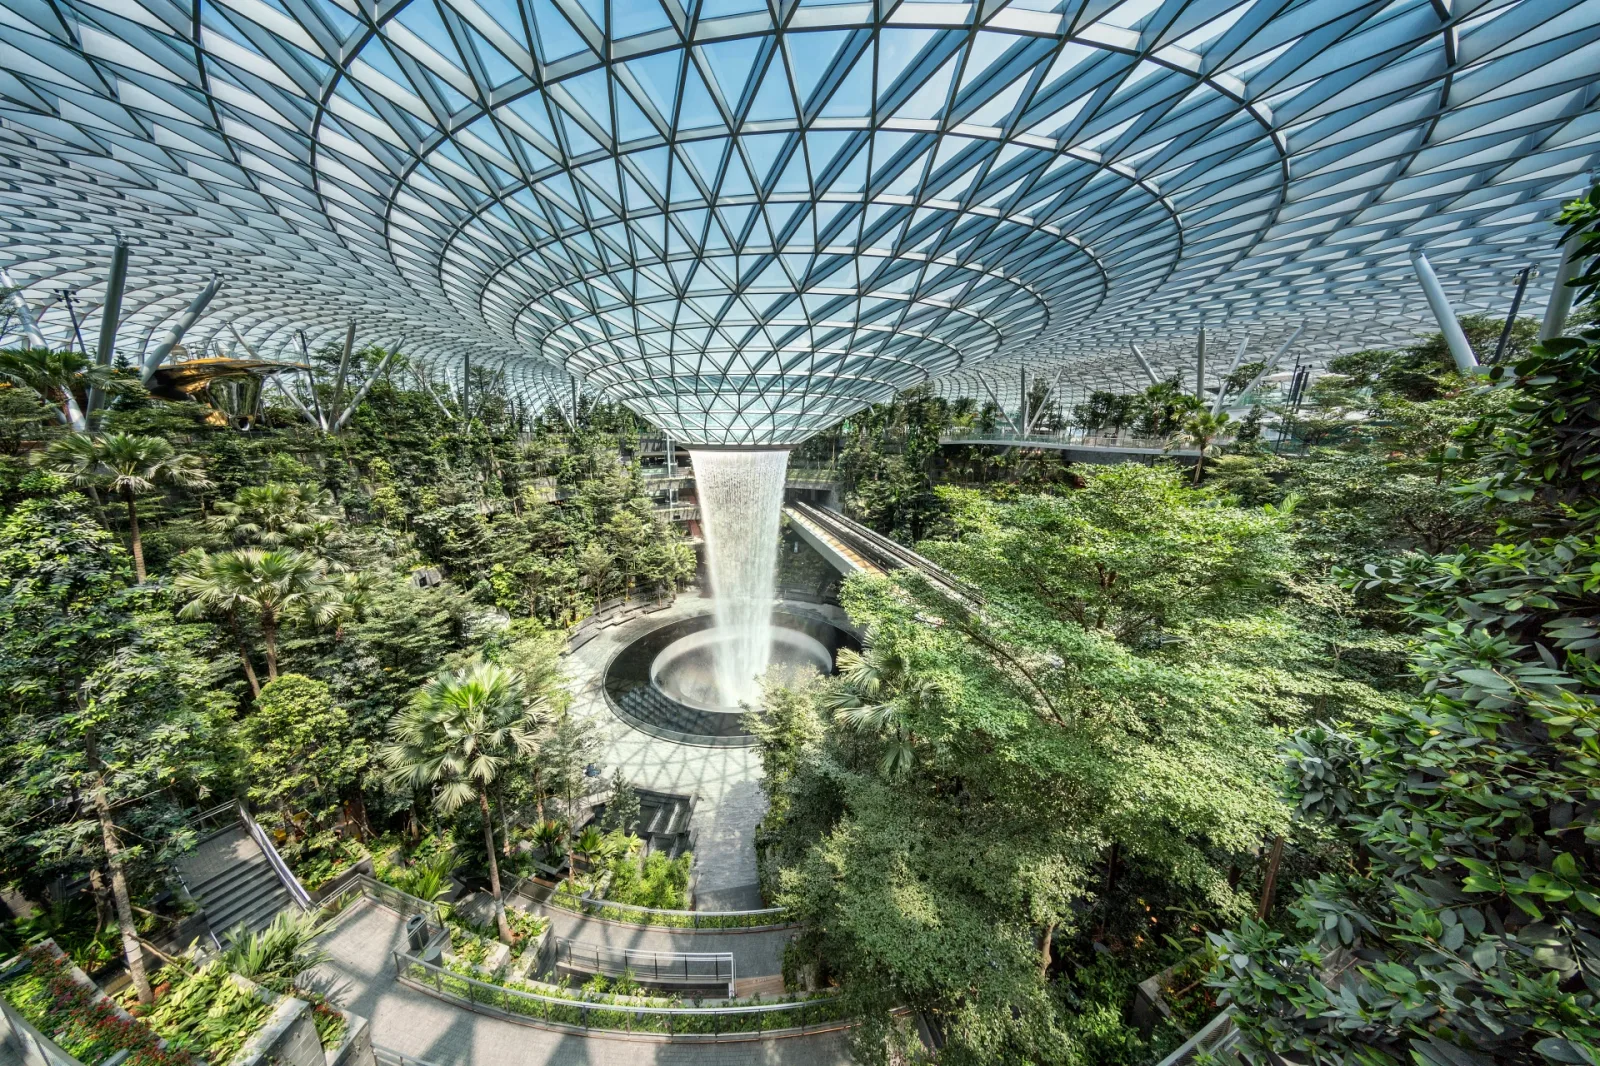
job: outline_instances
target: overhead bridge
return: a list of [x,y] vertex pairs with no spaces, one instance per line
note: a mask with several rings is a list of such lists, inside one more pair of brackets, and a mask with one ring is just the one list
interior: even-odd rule
[[940,445],[963,445],[1028,448],[1061,451],[1070,461],[1086,463],[1112,463],[1131,460],[1152,460],[1163,456],[1193,459],[1199,454],[1194,448],[1173,447],[1167,438],[1149,438],[1115,435],[1095,435],[1072,431],[1052,432],[1035,430],[1022,435],[1013,430],[997,429],[990,431],[977,430],[942,434],[939,439]]
[[784,509],[798,535],[843,574],[862,572],[878,574],[900,569],[914,569],[952,596],[972,606],[982,603],[982,597],[974,590],[934,563],[914,551],[834,510],[795,501]]

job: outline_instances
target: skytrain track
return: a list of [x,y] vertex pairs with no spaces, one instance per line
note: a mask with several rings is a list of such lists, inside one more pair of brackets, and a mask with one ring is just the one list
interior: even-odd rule
[[981,594],[930,560],[893,540],[835,511],[800,502],[793,502],[788,507],[885,571],[900,569],[913,569],[954,598],[974,610],[984,604]]

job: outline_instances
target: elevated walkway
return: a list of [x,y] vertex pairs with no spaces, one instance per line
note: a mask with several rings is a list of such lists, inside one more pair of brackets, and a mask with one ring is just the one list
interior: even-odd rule
[[942,445],[960,445],[1033,448],[1064,452],[1070,461],[1086,463],[1102,463],[1170,457],[1194,459],[1200,454],[1193,448],[1169,447],[1167,438],[1149,438],[1114,435],[1096,435],[1070,431],[1052,432],[1034,431],[1024,435],[1013,430],[997,429],[992,431],[954,432],[941,435],[938,442]]

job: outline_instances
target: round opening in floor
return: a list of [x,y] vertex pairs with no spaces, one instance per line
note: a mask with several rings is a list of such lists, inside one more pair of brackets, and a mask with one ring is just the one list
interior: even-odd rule
[[[755,741],[743,722],[745,709],[722,699],[714,664],[719,645],[732,639],[709,613],[673,622],[646,633],[619,651],[607,666],[603,685],[612,709],[627,722],[647,732],[683,743],[747,744]],[[772,664],[798,677],[806,673],[833,673],[839,648],[860,648],[851,635],[817,616],[779,607],[772,615]]]

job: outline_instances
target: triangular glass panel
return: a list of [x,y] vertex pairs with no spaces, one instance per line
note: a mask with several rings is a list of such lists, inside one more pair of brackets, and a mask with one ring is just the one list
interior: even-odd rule
[[570,55],[587,50],[587,46],[581,37],[550,0],[526,0],[538,42],[540,59],[547,64]]
[[694,64],[688,64],[683,75],[683,90],[676,127],[680,131],[692,130],[723,125],[721,115]]
[[873,52],[870,48],[863,51],[848,74],[834,91],[820,113],[822,117],[866,117],[871,113],[872,105]]
[[960,56],[959,52],[944,63],[913,96],[897,110],[894,117],[904,119],[932,119],[941,116],[947,104],[950,89]]
[[761,38],[741,38],[704,46],[699,50],[708,63],[725,102],[731,111],[737,111],[761,46]]
[[795,121],[795,114],[785,64],[781,55],[776,55],[769,64],[758,91],[745,120],[751,122],[782,121]]
[[785,36],[785,54],[792,74],[797,96],[803,107],[810,108],[810,98],[837,56],[852,36],[851,30],[812,32],[792,33]]
[[658,0],[611,0],[612,25],[610,31],[613,37],[619,39],[664,28],[673,24]]

